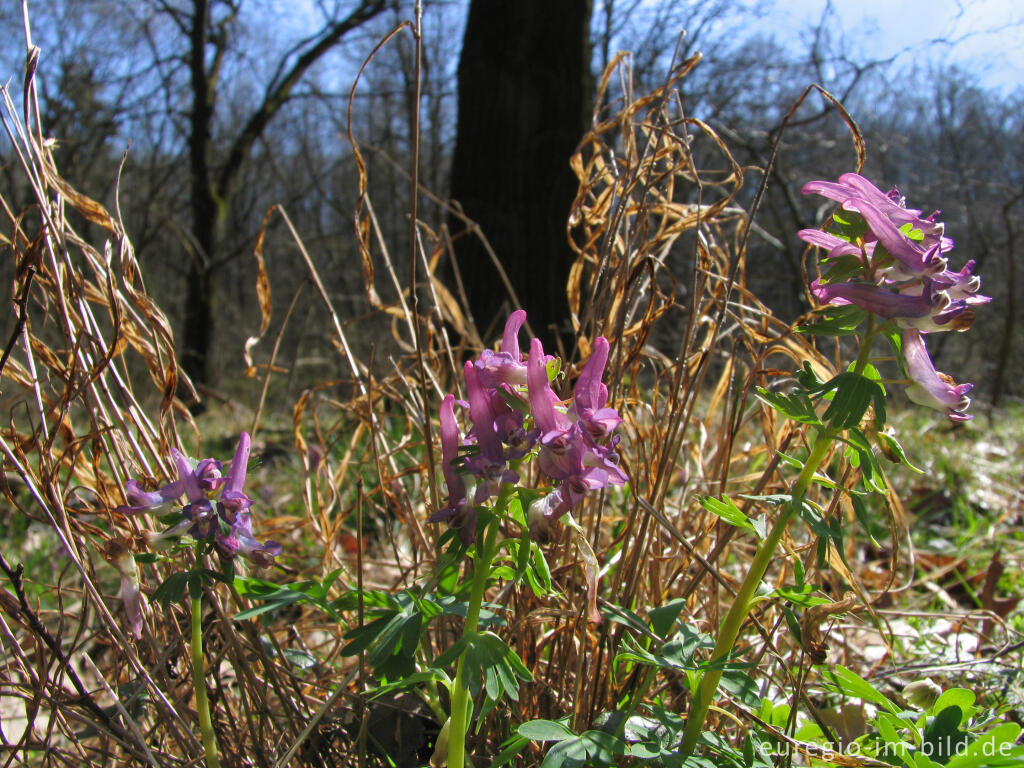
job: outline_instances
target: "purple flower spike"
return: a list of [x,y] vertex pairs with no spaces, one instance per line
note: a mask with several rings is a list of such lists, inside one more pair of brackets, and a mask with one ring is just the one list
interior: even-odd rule
[[[217,505],[217,511],[220,521],[214,535],[216,545],[221,555],[229,558],[239,554],[260,567],[269,566],[282,551],[281,545],[273,540],[262,544],[253,536],[251,513],[249,509],[254,503],[243,491],[251,448],[251,440],[248,433],[242,432],[227,475],[223,482],[224,487]],[[223,530],[226,522],[227,530]]]
[[528,364],[528,384],[529,398],[535,424],[541,431],[541,443],[556,450],[567,445],[567,437],[573,426],[568,416],[558,410],[553,406],[559,400],[549,385],[542,343],[535,337],[531,342],[531,349]]
[[458,458],[458,451],[460,440],[459,432],[454,413],[455,396],[449,393],[442,401],[440,412],[440,427],[442,451],[442,468],[448,492],[448,505],[429,517],[429,522],[447,522],[458,531],[460,537],[466,546],[471,545],[476,538],[476,510],[466,502],[466,487],[462,476],[457,470],[454,463]]
[[977,263],[971,258],[959,272],[954,272],[947,270],[934,276],[933,281],[944,290],[948,292],[952,299],[964,299],[969,306],[977,305],[992,302],[992,297],[977,294],[981,287],[981,280],[980,276],[973,274]]
[[249,435],[243,431],[239,438],[239,442],[224,483],[224,489],[220,497],[218,508],[224,518],[231,524],[242,510],[246,510],[253,505],[253,501],[243,492],[251,446],[251,440]]
[[129,479],[124,486],[128,505],[119,506],[115,511],[125,515],[145,511],[155,511],[167,506],[182,495],[183,483],[176,481],[153,492],[143,491],[139,483],[133,479]]
[[844,255],[861,255],[861,249],[856,245],[832,234],[821,230],[813,229],[804,229],[797,233],[800,238],[809,244],[830,250],[827,257],[834,258]]
[[499,492],[501,483],[518,481],[518,474],[508,469],[489,396],[479,381],[476,368],[472,362],[466,362],[464,369],[467,395],[469,402],[471,418],[473,422],[473,432],[479,448],[479,453],[469,458],[466,463],[467,470],[479,478],[474,498],[476,504],[482,503]]
[[192,473],[198,485],[202,492],[207,494],[211,493],[224,484],[225,480],[221,475],[222,465],[220,461],[208,458],[197,462],[195,469]]
[[[846,210],[859,213],[868,225],[868,232],[864,242],[865,252],[870,256],[877,240],[897,261],[892,270],[900,279],[935,274],[945,269],[945,260],[941,255],[953,249],[953,241],[944,235],[944,225],[936,220],[938,211],[923,219],[920,210],[906,208],[904,198],[895,188],[885,195],[868,180],[858,174],[848,173],[840,176],[838,182],[810,181],[803,188],[803,194],[817,194],[836,201]],[[900,230],[907,225],[921,234],[913,239]],[[816,245],[833,249],[835,245],[815,241],[800,233],[802,238]]]
[[237,555],[242,555],[257,565],[265,567],[271,565],[275,557],[281,554],[282,548],[280,544],[274,541],[268,541],[262,544],[254,537],[252,529],[251,515],[247,510],[238,514],[227,533],[217,532],[216,543],[218,550],[222,555],[230,558]]
[[601,380],[610,348],[605,338],[595,339],[594,351],[576,383],[571,414],[565,414],[555,407],[557,399],[548,382],[541,341],[533,338],[528,366],[529,396],[535,423],[541,431],[541,449],[537,460],[541,471],[561,484],[545,500],[543,515],[550,519],[558,518],[582,501],[587,492],[606,487],[611,484],[622,485],[628,480],[618,465],[618,457],[614,450],[615,440],[607,446],[598,445],[598,440],[605,438],[622,422],[615,409],[605,408],[609,392]]
[[179,479],[182,484],[182,491],[190,503],[207,501],[207,493],[202,486],[209,485],[211,468],[204,465],[204,478],[200,479],[188,458],[183,455],[177,449],[171,448],[171,455],[179,473]]
[[521,361],[521,356],[519,347],[518,336],[519,331],[525,322],[527,314],[525,311],[520,309],[511,313],[506,323],[504,330],[501,352],[508,354],[516,361]]
[[518,310],[510,315],[506,323],[500,352],[484,350],[475,364],[478,372],[480,382],[483,387],[493,389],[502,384],[520,386],[527,384],[527,374],[526,367],[523,363],[518,340],[518,333],[526,318],[526,311]]
[[909,223],[924,234],[923,246],[927,249],[939,244],[941,253],[953,249],[953,241],[943,236],[943,224],[935,220],[939,212],[934,213],[927,218],[922,219],[920,210],[906,208],[904,198],[895,187],[887,194],[881,192],[877,187],[864,177],[854,173],[847,173],[840,176],[838,182],[818,181],[810,181],[803,187],[802,194],[817,194],[835,201],[849,209],[846,203],[851,200],[863,201],[877,209],[898,228]]
[[[932,296],[899,294],[879,286],[864,283],[842,282],[822,285],[817,279],[810,286],[812,294],[822,303],[845,304],[853,304],[887,319],[898,318],[919,318],[931,315],[936,306]],[[948,299],[942,309],[949,305]]]
[[610,435],[623,421],[615,409],[605,407],[608,399],[608,390],[602,379],[609,352],[609,344],[606,338],[598,337],[594,343],[594,350],[577,381],[574,392],[574,410],[584,431],[594,441],[602,440]]
[[[129,480],[126,485],[126,495],[131,506],[118,508],[123,511],[157,508],[185,496],[188,502],[181,508],[183,520],[167,531],[150,534],[147,539],[155,547],[163,547],[167,541],[187,534],[198,540],[212,538],[221,556],[229,558],[239,553],[259,565],[269,565],[282,550],[280,544],[271,541],[261,545],[253,536],[250,508],[254,502],[243,492],[251,446],[249,434],[242,432],[228,474],[222,477],[222,462],[208,458],[194,464],[178,450],[171,448],[171,457],[178,471],[179,479],[153,493],[142,491],[137,481]],[[220,497],[215,499],[210,497],[222,488]]]
[[932,275],[945,269],[947,262],[941,255],[941,249],[938,242],[927,249],[924,244],[909,239],[898,227],[891,218],[869,202],[857,199],[851,199],[843,203],[843,208],[860,214],[867,223],[871,232],[877,240],[901,265],[899,272],[908,277]]
[[965,413],[971,402],[968,394],[973,388],[973,384],[968,383],[957,385],[953,379],[947,375],[936,371],[926,348],[920,332],[915,329],[905,329],[902,334],[902,351],[908,373],[913,381],[906,391],[907,397],[916,403],[943,411],[953,421],[959,422],[968,420],[974,417]]
[[248,461],[251,449],[251,439],[247,432],[242,432],[225,481],[225,493],[241,493],[246,478]]
[[440,416],[440,429],[442,449],[442,469],[447,486],[450,502],[464,503],[466,490],[462,476],[457,472],[453,462],[457,461],[460,438],[458,428],[454,414],[454,394],[448,394],[441,403]]

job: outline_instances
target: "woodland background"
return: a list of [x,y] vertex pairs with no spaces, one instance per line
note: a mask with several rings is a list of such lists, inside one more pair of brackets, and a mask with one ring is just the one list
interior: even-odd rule
[[[1020,394],[1024,365],[1017,268],[1024,203],[1024,89],[985,87],[977,71],[945,62],[971,38],[924,42],[887,58],[865,60],[854,42],[879,28],[847,29],[831,2],[797,29],[778,27],[779,5],[722,0],[680,3],[627,0],[495,3],[425,2],[421,111],[415,113],[414,41],[401,33],[380,49],[353,89],[359,68],[385,35],[413,13],[413,3],[373,0],[296,3],[267,0],[58,0],[31,6],[34,43],[42,48],[38,76],[45,133],[57,142],[57,165],[72,185],[119,213],[134,244],[147,288],[172,319],[184,368],[205,395],[228,395],[243,365],[243,342],[259,326],[254,251],[260,233],[278,321],[304,280],[294,239],[272,206],[281,206],[304,242],[363,360],[373,344],[378,365],[387,365],[390,318],[380,309],[394,298],[393,282],[382,277],[379,252],[361,258],[352,226],[359,193],[354,140],[368,169],[368,203],[385,236],[373,246],[406,253],[412,136],[419,129],[420,218],[437,236],[428,255],[449,276],[455,264],[482,339],[494,337],[495,321],[517,303],[529,311],[533,330],[550,341],[570,327],[564,287],[573,255],[565,221],[577,186],[568,158],[602,110],[592,104],[596,78],[619,50],[632,50],[633,88],[640,94],[663,83],[674,64],[700,51],[705,59],[682,86],[682,107],[727,140],[746,177],[737,204],[751,202],[784,115],[807,85],[818,82],[842,101],[864,132],[868,153],[865,174],[883,186],[897,184],[915,208],[940,208],[960,260],[975,259],[995,304],[979,314],[973,343],[950,333],[934,340],[939,369],[971,370],[979,401]],[[803,248],[795,232],[819,223],[825,208],[799,194],[807,179],[834,177],[855,167],[846,127],[827,102],[812,95],[783,134],[748,249],[747,285],[785,321],[807,311]],[[315,301],[300,301],[283,338],[286,398],[307,382],[331,378],[334,361],[329,324]],[[24,43],[18,3],[4,8],[2,59],[14,83],[23,69]],[[3,162],[0,179],[5,200],[30,200],[13,163]],[[690,240],[681,238],[663,257],[685,287]],[[495,269],[480,232],[507,273],[507,285]]]

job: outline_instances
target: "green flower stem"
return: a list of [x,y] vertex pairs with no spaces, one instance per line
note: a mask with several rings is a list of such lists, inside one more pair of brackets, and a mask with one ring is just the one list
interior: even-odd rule
[[[502,489],[494,509],[494,516],[487,524],[481,545],[474,560],[474,570],[463,638],[469,638],[476,634],[484,595],[491,572],[491,564],[498,550],[497,543],[501,515],[504,511],[512,492],[512,486],[505,484]],[[447,768],[463,768],[467,765],[466,750],[466,736],[468,732],[471,701],[464,677],[466,653],[465,648],[459,658],[451,692],[451,712],[449,720]]]
[[872,349],[875,337],[882,331],[884,327],[876,327],[875,318],[874,314],[869,314],[865,333],[861,340],[857,358],[854,370],[857,374],[862,374],[870,359]]
[[[743,624],[750,611],[754,594],[764,576],[792,516],[798,510],[815,474],[841,430],[829,427],[818,432],[810,453],[791,491],[791,501],[782,509],[771,530],[759,546],[746,576],[722,624],[711,659],[718,664],[725,664],[735,645]],[[722,674],[721,668],[707,670],[701,677],[688,715],[682,748],[683,754],[692,754],[701,735],[706,717],[717,690]],[[869,362],[874,339],[886,326],[876,326],[874,315],[869,315],[867,328],[860,341],[854,372],[862,375]]]
[[220,768],[220,765],[205,682],[202,628],[202,606],[201,597],[192,597],[191,606],[191,656],[193,668],[193,679],[197,710],[200,724],[202,741],[204,747],[207,768]]
[[417,688],[417,692],[421,698],[431,710],[439,722],[444,722],[447,716],[443,708],[438,692],[437,680],[430,679],[425,682],[424,687],[426,690]]
[[[819,435],[792,490],[792,501],[782,509],[771,530],[759,546],[747,574],[721,627],[711,658],[714,663],[725,664],[734,648],[742,626],[750,610],[756,589],[760,584],[773,557],[783,534],[793,514],[801,503],[815,473],[827,454],[835,435],[829,430]],[[689,712],[682,747],[683,754],[692,754],[700,737],[708,711],[717,691],[722,674],[722,668],[708,670],[702,675]]]

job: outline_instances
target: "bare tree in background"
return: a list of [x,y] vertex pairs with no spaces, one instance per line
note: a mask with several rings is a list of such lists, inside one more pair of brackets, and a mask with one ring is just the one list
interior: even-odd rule
[[238,115],[230,122],[238,127],[227,140],[227,152],[214,154],[214,126],[222,61],[234,42],[232,31],[243,0],[192,0],[190,7],[174,8],[170,3],[160,2],[157,8],[170,17],[186,44],[191,102],[187,131],[193,246],[191,253],[185,304],[182,365],[194,382],[206,383],[214,317],[215,272],[227,214],[241,173],[255,144],[309,69],[348,33],[384,10],[384,0],[362,0],[344,14],[336,10],[318,30],[281,55],[257,105],[246,114]]

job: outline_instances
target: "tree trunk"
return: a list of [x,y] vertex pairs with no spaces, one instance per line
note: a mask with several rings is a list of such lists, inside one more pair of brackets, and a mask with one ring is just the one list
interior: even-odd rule
[[[567,278],[574,255],[568,243],[566,220],[578,186],[568,162],[587,128],[593,87],[589,67],[590,0],[517,0],[513,2],[472,1],[458,71],[459,88],[457,138],[452,167],[451,195],[481,227],[498,256],[529,319],[532,329],[549,344],[568,327]],[[455,243],[456,260],[465,280],[470,309],[481,333],[493,335],[503,320],[501,302],[507,298],[498,273],[482,246],[472,237],[461,237]],[[457,234],[464,226],[453,217],[451,229]]]
[[188,139],[190,180],[190,197],[193,241],[187,280],[183,337],[182,367],[194,384],[205,384],[208,379],[208,359],[213,329],[211,262],[216,246],[218,208],[213,186],[210,158],[215,96],[215,75],[208,72],[206,64],[210,8],[208,0],[194,0],[189,33],[189,65],[192,102]]

